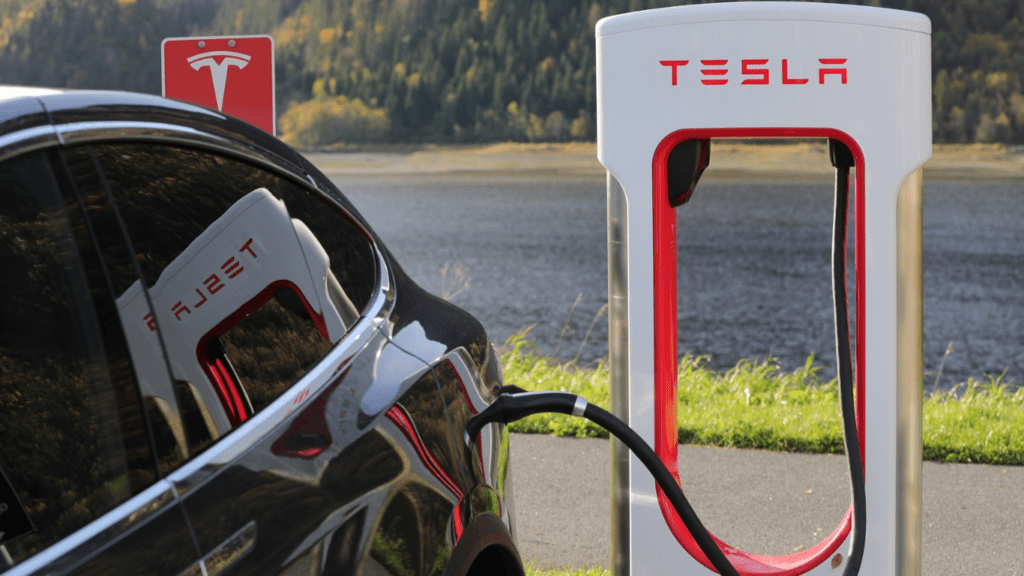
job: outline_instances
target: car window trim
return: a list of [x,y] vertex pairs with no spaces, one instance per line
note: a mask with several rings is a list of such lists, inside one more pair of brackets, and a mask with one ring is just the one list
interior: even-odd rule
[[[371,243],[376,244],[374,237],[345,207],[319,186],[317,182],[300,166],[276,154],[263,154],[249,146],[231,139],[192,128],[166,123],[146,121],[85,121],[54,125],[55,134],[63,146],[88,145],[115,142],[143,142],[176,145],[220,153],[232,158],[252,163],[294,183],[335,205],[345,216]],[[306,178],[299,177],[300,173],[305,174]]]
[[278,171],[282,169],[301,172],[301,168],[288,159],[269,152],[261,153],[249,145],[215,134],[194,128],[164,122],[113,120],[96,120],[61,123],[54,125],[55,132],[62,144],[67,146],[91,143],[103,143],[117,141],[155,141],[167,144],[180,144],[192,147],[200,146],[221,151],[236,156],[243,156],[266,166],[272,167]]
[[44,125],[24,129],[6,134],[0,135],[0,162],[26,153],[59,145],[59,134],[52,125]]
[[4,576],[19,576],[33,574],[49,574],[64,573],[90,560],[168,507],[179,503],[173,483],[162,479],[71,534],[4,572]]

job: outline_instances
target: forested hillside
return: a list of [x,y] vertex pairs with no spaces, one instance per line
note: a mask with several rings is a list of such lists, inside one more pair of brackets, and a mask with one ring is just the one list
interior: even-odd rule
[[[679,3],[666,0],[323,0],[31,0],[0,0],[0,82],[76,88],[116,88],[159,93],[159,44],[164,37],[197,34],[273,34],[276,44],[280,129],[296,143],[309,146],[348,141],[468,142],[473,141],[594,139],[595,87],[594,23],[606,15]],[[938,142],[1024,142],[1024,4],[1019,0],[885,0],[869,4],[923,12],[933,20],[934,135]]]

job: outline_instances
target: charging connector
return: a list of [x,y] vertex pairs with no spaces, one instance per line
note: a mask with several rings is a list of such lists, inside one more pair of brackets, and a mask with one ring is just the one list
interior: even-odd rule
[[702,523],[686,499],[678,483],[654,451],[641,437],[622,421],[604,409],[589,403],[583,398],[573,394],[562,392],[529,392],[516,394],[502,394],[487,408],[471,418],[467,423],[465,441],[470,445],[485,425],[496,422],[511,423],[527,416],[539,413],[559,413],[585,418],[600,426],[620,440],[632,451],[650,472],[669,500],[695,541],[717,571],[724,576],[740,576]]

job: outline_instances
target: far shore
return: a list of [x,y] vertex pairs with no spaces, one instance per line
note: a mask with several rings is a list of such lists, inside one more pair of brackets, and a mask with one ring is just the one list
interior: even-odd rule
[[[495,177],[503,179],[547,177],[584,178],[604,178],[606,171],[596,158],[596,144],[592,142],[570,142],[566,143],[507,143],[464,145],[387,145],[342,147],[329,150],[307,151],[306,156],[330,178],[374,179]],[[806,141],[759,143],[755,142],[713,141],[710,165],[704,176],[707,180],[749,180],[798,181],[829,180],[833,173],[824,141]],[[933,156],[924,166],[925,181],[1024,181],[1024,146],[1009,146],[993,144],[936,144],[933,148]]]

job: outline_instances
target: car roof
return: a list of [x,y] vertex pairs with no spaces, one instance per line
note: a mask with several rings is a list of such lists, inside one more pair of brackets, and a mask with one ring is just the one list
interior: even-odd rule
[[153,95],[116,91],[80,90],[62,90],[16,86],[0,86],[0,160],[30,148],[52,145],[118,140],[162,140],[218,148],[226,148],[258,155],[293,172],[309,172],[312,167],[293,149],[264,131],[238,119],[201,106]]
[[19,86],[0,86],[0,102],[14,98],[40,96],[58,93],[61,90],[46,88]]
[[153,95],[119,91],[69,90],[15,86],[0,86],[0,162],[29,150],[56,146],[115,141],[152,141],[211,149],[271,165],[311,184],[333,198],[367,231],[371,230],[367,222],[321,171],[294,149],[261,129],[238,119],[198,105]]

